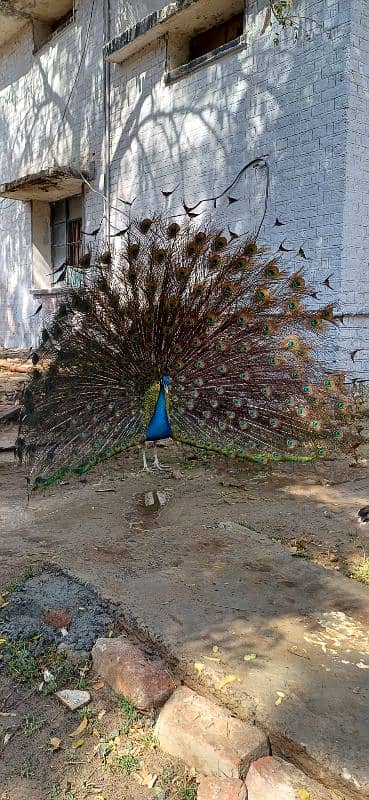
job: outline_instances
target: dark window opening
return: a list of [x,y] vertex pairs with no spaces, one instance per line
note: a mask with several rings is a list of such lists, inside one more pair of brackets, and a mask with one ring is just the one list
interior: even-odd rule
[[54,33],[60,29],[62,29],[71,23],[74,19],[74,12],[73,5],[71,2],[71,10],[66,13],[63,17],[50,24],[51,32]]
[[82,195],[77,195],[51,204],[51,244],[53,279],[54,285],[58,282],[66,267],[65,282],[70,285],[74,285],[80,281],[82,271],[78,269],[82,252]]
[[227,21],[212,28],[191,38],[190,43],[190,61],[205,55],[213,50],[238,38],[243,34],[243,12],[234,16]]

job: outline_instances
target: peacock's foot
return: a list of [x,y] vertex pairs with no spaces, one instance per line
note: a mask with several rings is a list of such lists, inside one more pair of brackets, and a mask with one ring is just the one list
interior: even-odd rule
[[154,461],[152,468],[153,471],[167,471],[169,468],[169,466],[163,465],[160,464],[159,461]]

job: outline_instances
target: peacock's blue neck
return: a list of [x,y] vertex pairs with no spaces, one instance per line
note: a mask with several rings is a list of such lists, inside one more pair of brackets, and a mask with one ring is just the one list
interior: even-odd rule
[[146,430],[146,440],[149,441],[159,441],[157,440],[168,438],[172,436],[172,431],[167,411],[165,390],[162,383],[161,386],[153,414]]

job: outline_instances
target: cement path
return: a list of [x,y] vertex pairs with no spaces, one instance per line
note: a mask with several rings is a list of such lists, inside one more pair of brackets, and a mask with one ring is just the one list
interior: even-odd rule
[[[241,717],[254,719],[269,733],[274,749],[326,785],[341,789],[344,798],[369,797],[369,612],[367,587],[291,554],[288,549],[257,532],[228,520],[227,505],[205,504],[214,475],[202,476],[201,495],[194,483],[187,489],[181,481],[127,474],[122,482],[122,466],[117,463],[107,483],[107,473],[90,475],[87,487],[72,481],[70,485],[58,487],[25,503],[22,473],[4,464],[0,474],[2,536],[0,540],[0,590],[31,561],[52,562],[97,589],[102,597],[117,604],[127,624],[158,645],[191,686],[216,695]],[[135,492],[156,487],[173,495],[170,514],[164,511],[155,524],[145,517]],[[368,479],[356,489],[357,496],[369,495]]]

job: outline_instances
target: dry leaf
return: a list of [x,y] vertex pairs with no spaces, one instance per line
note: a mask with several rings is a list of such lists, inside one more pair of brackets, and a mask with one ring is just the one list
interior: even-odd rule
[[12,736],[12,733],[6,733],[4,737],[3,743],[5,747],[8,744]]
[[73,742],[72,747],[75,749],[77,749],[83,746],[85,742],[86,741],[82,738],[83,739],[78,739],[77,741]]
[[98,691],[104,688],[105,686],[104,682],[102,681],[95,683],[91,685],[92,690],[97,691]]
[[6,644],[7,640],[4,638],[0,638],[0,645]]
[[208,656],[204,656],[205,659],[212,662],[218,663],[222,662],[221,661],[220,657],[213,656],[215,657]]
[[277,706],[281,705],[285,697],[285,695],[283,692],[279,691],[276,692],[277,696],[277,700],[275,701],[275,705]]
[[141,785],[150,788],[150,789],[154,787],[158,779],[158,774],[152,774],[148,772],[144,769],[142,769],[141,772],[136,775],[136,778]]
[[17,713],[15,712],[0,712],[0,717],[16,717],[17,715]]
[[107,712],[106,709],[102,709],[98,714],[98,721],[99,721],[105,716]]
[[61,740],[57,737],[53,737],[49,740],[48,745],[49,749],[53,752],[57,751],[60,747],[61,743]]
[[77,729],[76,729],[68,735],[70,738],[74,738],[79,736],[86,730],[88,723],[87,717],[84,717],[81,722]]
[[196,672],[200,675],[202,672],[204,668],[204,664],[200,662],[195,662],[194,664],[194,668]]
[[234,674],[230,674],[225,676],[222,680],[219,685],[219,689],[223,689],[226,686],[233,683],[237,680],[238,680],[237,676]]
[[257,654],[255,653],[249,653],[244,656],[244,661],[251,661],[256,659],[257,658]]
[[309,792],[305,789],[301,789],[298,794],[299,798],[299,800],[310,800],[311,798],[310,792]]

